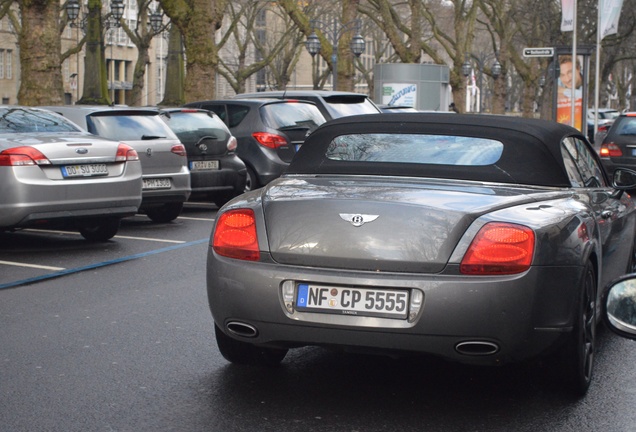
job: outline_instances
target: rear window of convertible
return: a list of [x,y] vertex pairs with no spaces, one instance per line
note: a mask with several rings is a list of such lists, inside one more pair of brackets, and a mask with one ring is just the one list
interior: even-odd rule
[[342,135],[334,138],[328,147],[325,155],[328,159],[336,161],[359,162],[380,162],[436,165],[472,166],[483,166],[495,164],[501,157],[504,147],[502,142],[490,139],[447,135],[415,134],[390,134],[376,133],[374,134],[360,134]]

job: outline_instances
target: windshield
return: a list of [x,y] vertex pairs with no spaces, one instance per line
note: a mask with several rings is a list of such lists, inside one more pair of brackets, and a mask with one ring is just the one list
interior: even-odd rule
[[79,128],[58,115],[44,110],[33,110],[22,108],[2,108],[0,111],[0,133],[50,132],[81,132]]
[[175,135],[165,123],[156,115],[137,113],[113,112],[109,112],[105,114],[94,114],[88,118],[87,124],[89,132],[113,140],[143,140],[162,139],[166,138],[171,139],[178,139]]

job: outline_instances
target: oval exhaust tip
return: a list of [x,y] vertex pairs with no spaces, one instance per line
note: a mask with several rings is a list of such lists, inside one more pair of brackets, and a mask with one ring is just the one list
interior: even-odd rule
[[483,356],[496,354],[499,350],[499,346],[495,343],[484,341],[465,341],[457,344],[455,348],[457,352],[464,355],[479,356]]
[[231,321],[226,324],[227,330],[234,335],[241,337],[252,338],[258,336],[258,330],[253,326],[249,324],[237,321]]

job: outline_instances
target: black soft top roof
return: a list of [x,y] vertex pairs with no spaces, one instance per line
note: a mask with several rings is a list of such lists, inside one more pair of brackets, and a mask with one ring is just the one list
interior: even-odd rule
[[[560,145],[564,137],[576,136],[584,140],[583,134],[569,126],[549,121],[493,115],[477,115],[434,113],[390,113],[344,117],[323,124],[309,136],[287,169],[287,174],[340,174],[408,176],[442,178],[561,187],[571,187],[563,162]],[[494,139],[505,144],[501,157],[495,164],[482,166],[467,166],[403,163],[387,163],[333,160],[326,157],[327,147],[336,136],[371,133],[453,135]]]

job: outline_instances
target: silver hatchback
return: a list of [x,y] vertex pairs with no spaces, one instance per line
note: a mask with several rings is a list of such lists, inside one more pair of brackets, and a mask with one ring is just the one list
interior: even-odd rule
[[105,139],[89,134],[65,119],[49,111],[17,106],[0,106],[0,230],[13,230],[28,227],[62,227],[76,229],[87,239],[93,241],[106,241],[116,234],[121,218],[135,214],[141,202],[141,168],[136,151],[130,145]]
[[156,110],[130,108],[126,107],[92,106],[73,105],[75,106],[50,106],[44,108],[57,112],[93,134],[110,139],[125,142],[137,150],[141,162],[143,183],[141,211],[155,222],[170,222],[178,217],[191,192],[190,173],[187,166],[186,149],[175,134],[160,118]]

